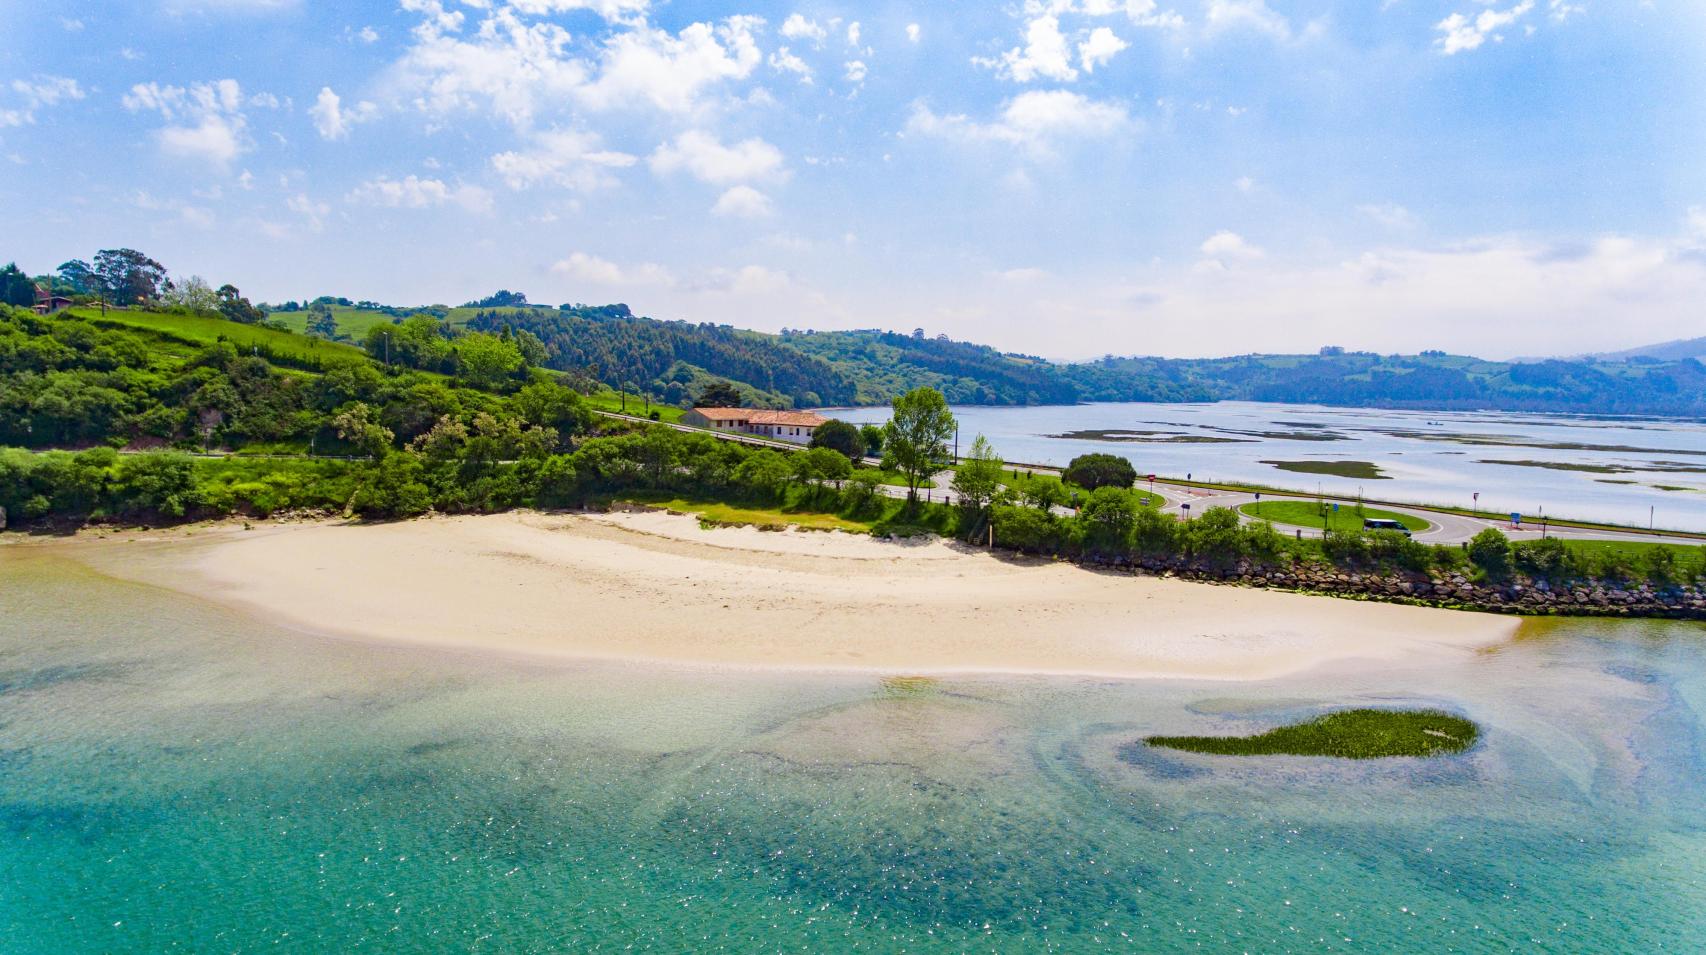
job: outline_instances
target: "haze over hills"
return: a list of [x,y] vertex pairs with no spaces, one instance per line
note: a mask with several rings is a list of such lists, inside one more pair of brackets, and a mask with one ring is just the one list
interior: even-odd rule
[[[879,404],[910,388],[929,384],[960,404],[1023,405],[1111,401],[1174,402],[1232,400],[1440,410],[1482,409],[1596,414],[1706,415],[1706,368],[1691,355],[1640,354],[1638,362],[1609,356],[1570,360],[1494,361],[1430,350],[1416,355],[1383,355],[1324,347],[1319,353],[1195,359],[1108,356],[1094,361],[1062,363],[941,336],[870,329],[845,331],[788,330],[775,335],[717,324],[659,320],[636,315],[625,305],[543,307],[529,304],[515,292],[454,309],[434,308],[427,313],[456,326],[487,331],[526,331],[542,340],[550,367],[585,373],[616,388],[625,386],[672,405],[690,403],[715,379],[737,383],[750,404],[780,407]],[[337,308],[338,332],[357,339],[414,311],[376,306]]]

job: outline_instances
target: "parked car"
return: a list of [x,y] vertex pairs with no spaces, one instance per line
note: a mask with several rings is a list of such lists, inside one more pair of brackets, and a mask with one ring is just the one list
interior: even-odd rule
[[1396,531],[1407,537],[1412,536],[1412,532],[1399,521],[1391,519],[1383,519],[1365,518],[1363,525],[1364,530],[1371,531]]

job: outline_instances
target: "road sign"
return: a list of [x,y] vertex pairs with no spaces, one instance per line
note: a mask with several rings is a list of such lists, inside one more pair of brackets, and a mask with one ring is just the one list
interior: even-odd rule
[[1339,510],[1340,506],[1338,502],[1333,502],[1332,509],[1335,513]]
[[1520,526],[1521,522],[1521,514],[1513,511],[1510,516],[1512,526]]

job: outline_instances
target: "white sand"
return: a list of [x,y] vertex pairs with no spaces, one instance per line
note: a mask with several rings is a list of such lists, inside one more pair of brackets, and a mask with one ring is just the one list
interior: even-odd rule
[[569,516],[516,513],[361,526],[332,523],[224,529],[163,545],[110,540],[70,546],[96,549],[90,561],[105,570],[244,608],[289,625],[353,637],[570,657],[749,667],[853,668],[905,673],[989,672],[1259,679],[1329,664],[1386,665],[1458,656],[1511,638],[1517,622],[1490,615],[1343,600],[1090,571],[1065,564],[1004,559],[946,542],[895,543],[838,533],[703,529],[692,519],[659,513]]

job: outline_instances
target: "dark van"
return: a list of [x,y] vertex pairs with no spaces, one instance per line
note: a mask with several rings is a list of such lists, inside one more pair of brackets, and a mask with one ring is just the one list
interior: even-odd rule
[[1364,530],[1371,531],[1396,531],[1407,537],[1412,536],[1412,532],[1398,520],[1365,518],[1363,525]]

